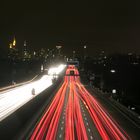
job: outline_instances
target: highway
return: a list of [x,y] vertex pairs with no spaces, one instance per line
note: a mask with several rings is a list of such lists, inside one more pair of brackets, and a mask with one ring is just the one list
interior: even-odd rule
[[51,140],[55,139],[66,140],[100,140],[100,139],[107,140],[129,140],[131,139],[128,135],[119,125],[109,114],[95,98],[89,92],[80,81],[79,73],[77,69],[73,66],[71,64],[66,71],[66,76],[64,77],[64,81],[62,85],[57,92],[49,106],[50,107],[47,107],[44,113],[38,122],[34,127],[33,131],[30,137],[30,140]]
[[59,65],[59,66],[52,68],[49,69],[48,74],[44,74],[41,78],[35,81],[32,81],[27,84],[19,86],[0,92],[0,121],[4,120],[6,118],[17,110],[25,104],[40,94],[54,83],[52,81],[54,77],[53,74],[58,74],[62,72],[65,67],[64,65]]

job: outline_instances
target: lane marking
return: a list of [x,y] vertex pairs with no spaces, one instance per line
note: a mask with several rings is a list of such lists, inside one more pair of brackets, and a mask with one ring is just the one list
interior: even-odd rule
[[89,133],[91,131],[89,127],[88,129]]
[[61,130],[63,130],[63,127],[61,127]]
[[62,134],[61,135],[60,133],[59,138],[62,138]]
[[93,139],[93,136],[90,136],[90,139]]

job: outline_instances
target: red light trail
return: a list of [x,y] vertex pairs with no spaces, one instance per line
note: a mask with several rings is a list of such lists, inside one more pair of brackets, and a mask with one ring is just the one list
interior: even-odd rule
[[[66,109],[65,120],[65,124],[64,122],[65,127],[64,132],[62,136],[62,139],[69,140],[76,140],[74,139],[83,140],[88,140],[89,138],[87,131],[88,131],[85,125],[83,114],[81,110],[81,102],[85,106],[86,110],[91,118],[92,122],[95,126],[97,130],[100,135],[100,139],[107,140],[127,140],[131,139],[129,137],[124,130],[121,129],[119,125],[115,122],[107,112],[100,104],[85,88],[80,81],[80,77],[79,76],[70,75],[71,70],[73,70],[75,74],[75,75],[79,75],[79,73],[77,69],[73,66],[69,66],[67,70],[66,69],[66,74],[71,76],[65,76],[64,81],[64,82],[56,94],[53,100],[50,105],[46,110],[46,111],[35,128],[30,139],[31,140],[45,140],[43,139],[50,140],[56,139],[59,137],[57,136],[58,132],[60,119],[63,111],[64,103],[67,95]],[[92,135],[89,139],[93,139]]]

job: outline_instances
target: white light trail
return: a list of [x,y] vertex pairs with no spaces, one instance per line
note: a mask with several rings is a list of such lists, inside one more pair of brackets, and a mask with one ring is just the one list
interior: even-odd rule
[[[46,89],[50,86],[52,85],[52,76],[50,76],[44,75],[40,80],[33,82],[30,83],[26,85],[19,87],[16,88],[10,91],[6,92],[2,94],[0,94],[0,121],[1,121],[5,118],[11,114],[26,103],[30,100],[32,99]],[[35,90],[35,95],[32,95],[32,91],[33,87]]]
[[48,74],[51,75],[55,75],[56,74],[57,75],[67,66],[62,64],[57,67],[51,68],[48,70]]
[[[18,87],[15,88],[7,91],[1,92],[0,93],[0,121],[1,121],[14,112],[22,106],[42,92],[53,84],[52,81],[54,77],[52,76],[54,75],[45,75],[41,77],[42,78],[36,81],[32,82],[31,82],[25,85]],[[60,67],[54,68],[53,72],[57,73],[58,74],[66,67],[63,65],[58,66]],[[32,94],[32,90],[34,89],[35,90],[35,94]]]

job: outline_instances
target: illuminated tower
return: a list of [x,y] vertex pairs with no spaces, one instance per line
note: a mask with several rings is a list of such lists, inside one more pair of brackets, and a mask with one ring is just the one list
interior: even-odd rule
[[12,43],[9,44],[9,49],[15,49],[16,47],[16,41],[15,36],[12,42]]
[[18,55],[18,51],[16,47],[16,41],[15,36],[12,42],[12,43],[9,44],[9,52],[8,56],[9,58],[14,60],[17,59],[19,54]]
[[14,37],[12,45],[14,49],[16,46],[16,41],[15,37]]

